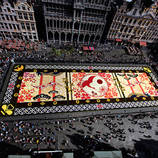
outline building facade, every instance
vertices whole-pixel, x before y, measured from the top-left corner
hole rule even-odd
[[[14,6],[17,16],[17,21],[20,25],[22,35],[24,39],[29,40],[38,40],[37,30],[36,25],[35,17],[34,16],[34,11],[33,7],[26,2],[24,2],[18,1]]]
[[[106,17],[111,8],[110,8],[112,0],[42,0],[44,13],[46,30],[47,42],[52,43],[59,43],[57,44],[66,43],[71,43],[93,45],[97,44],[100,42],[106,23]]]
[[[124,3],[117,11],[114,18],[109,30],[107,38],[110,40],[118,40],[116,39],[128,41],[136,43],[141,41],[144,42],[152,43],[158,40],[158,12],[157,7],[158,9],[158,3],[156,2],[153,3],[150,8],[144,8],[146,9],[142,10],[142,5],[141,0],[137,0],[130,11],[127,7],[127,2],[124,2]]]
[[[3,3],[0,7],[0,36],[4,39],[17,39],[28,40],[35,41],[33,40],[38,40],[37,30],[36,27],[36,23],[34,18],[34,14],[33,7],[29,5],[28,4],[27,2],[19,1],[13,6],[6,0]]]

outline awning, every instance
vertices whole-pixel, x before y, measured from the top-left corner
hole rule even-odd
[[[140,46],[147,46],[147,43],[143,41],[140,41]]]
[[[89,50],[87,46],[83,46],[83,50]]]
[[[89,47],[89,50],[93,51],[94,49],[94,47]]]
[[[117,42],[121,42],[123,40],[119,39],[116,39]]]

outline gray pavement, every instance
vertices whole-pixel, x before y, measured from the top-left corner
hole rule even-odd
[[[68,135],[78,134],[84,136],[89,136],[98,141],[103,142],[112,146],[117,149],[123,148],[130,149],[134,149],[134,141],[142,139],[149,139],[158,140],[158,135],[155,134],[158,130],[158,122],[157,120],[158,114],[154,114],[155,118],[152,118],[151,115],[153,113],[146,113],[144,118],[135,118],[139,114],[119,115],[111,115],[115,118],[105,115],[101,116],[80,118],[53,120],[54,119],[48,120],[40,120],[42,121],[30,120],[21,122],[11,121],[7,121],[7,125],[4,125],[6,121],[1,122],[0,128],[2,129],[0,135],[0,141],[4,140],[13,144],[21,147],[26,150],[26,149],[30,149],[37,148],[36,141],[32,141],[36,139],[41,139],[38,147],[40,149],[57,149],[66,150],[79,149],[75,144],[74,145]],[[13,142],[11,137],[12,136],[19,136]],[[27,137],[33,138],[31,142],[27,141],[26,142]],[[4,127],[9,130],[6,137],[6,131],[3,130]],[[143,136],[145,135],[150,135],[150,139]],[[47,141],[48,137],[53,139],[51,141]],[[22,133],[20,132],[19,128],[23,128]],[[28,124],[33,125],[33,129],[31,125],[28,129]],[[129,129],[134,130],[134,132],[130,132]],[[151,127],[148,130],[147,127]],[[121,128],[122,132],[119,132]],[[64,142],[68,142],[65,145]],[[83,133],[80,132],[82,129]],[[26,132],[29,130],[29,133]],[[144,115],[143,113],[140,115]]]

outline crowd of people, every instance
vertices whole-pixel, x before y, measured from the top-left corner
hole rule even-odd
[[[156,132],[158,121],[157,123],[158,113],[156,112],[149,112],[151,113],[131,114],[120,114],[93,116],[80,118],[64,119],[59,120],[55,119],[44,120],[44,119],[34,121],[36,120],[6,121],[0,121],[0,142],[4,142],[15,145],[25,150],[31,151],[35,149],[37,150],[46,149],[52,149],[72,150],[79,149],[91,151],[99,150],[121,150],[122,147],[129,151],[135,155],[137,151],[134,150],[135,148],[134,140],[147,139],[153,139],[157,140],[157,130]]]

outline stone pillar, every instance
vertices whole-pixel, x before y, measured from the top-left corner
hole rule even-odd
[[[79,42],[79,39],[81,27],[82,21],[83,11],[81,11],[80,19],[79,28],[78,36],[77,43]]]
[[[73,38],[74,30],[74,26],[76,13],[76,10],[74,8],[73,16],[73,20],[72,23],[73,21],[72,26],[72,30],[71,43],[73,42]]]

